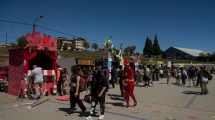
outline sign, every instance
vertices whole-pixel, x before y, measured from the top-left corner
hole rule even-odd
[[[25,37],[28,42],[29,43],[25,46],[30,47],[36,46],[38,50],[44,50],[45,48],[52,51],[56,51],[57,49],[57,47],[56,40],[52,38],[48,35],[48,36],[45,34],[44,33],[42,37],[39,32],[34,32],[32,33],[27,33]]]
[[[169,67],[170,69],[171,65],[171,61],[168,61],[167,63],[167,67]]]

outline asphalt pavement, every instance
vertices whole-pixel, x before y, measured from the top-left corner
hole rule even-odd
[[[188,87],[188,82],[186,86],[179,85],[175,85],[175,79],[173,78],[170,79],[170,84],[166,84],[166,78],[155,81],[153,87],[135,87],[134,93],[137,99],[138,103],[137,107],[125,108],[123,106],[124,102],[124,98],[120,97],[120,93],[118,84],[115,88],[110,88],[107,94],[106,99],[106,105],[105,116],[104,120],[154,120],[215,120],[215,79],[209,82],[208,86],[209,90],[209,95],[200,95],[200,88],[192,87]],[[43,103],[34,108],[30,109],[28,108],[31,103],[35,101],[31,100],[25,99],[20,99],[16,101],[17,97],[0,92],[0,120],[84,120],[89,113],[90,104],[83,102],[87,108],[87,112],[83,113],[77,105],[77,111],[69,116],[64,116],[69,109],[69,101],[60,101],[56,100],[57,96],[47,96],[50,100]],[[99,106],[98,104],[96,110],[97,114],[93,119],[97,120],[99,115]],[[131,100],[131,104],[133,104],[132,98]],[[213,79],[215,76],[213,74]]]

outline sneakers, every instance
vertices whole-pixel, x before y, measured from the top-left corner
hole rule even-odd
[[[84,119],[88,120],[92,120],[93,119],[92,116],[89,116]],[[99,120],[100,120],[104,119],[104,115],[100,115],[98,119]]]
[[[137,106],[137,102],[134,102],[134,107]]]
[[[85,107],[82,111],[82,112],[86,112],[86,108]]]
[[[71,115],[76,109],[77,111],[77,108],[73,108],[69,110],[65,115],[66,116]]]
[[[104,115],[100,115],[98,119],[101,120],[104,118]]]
[[[89,116],[84,119],[88,120],[90,120],[94,119],[90,116]]]
[[[131,106],[129,105],[125,105],[124,109],[125,108],[129,108]]]

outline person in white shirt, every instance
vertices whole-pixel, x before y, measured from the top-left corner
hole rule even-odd
[[[37,67],[37,65],[33,65],[33,69],[31,75],[32,76],[34,77],[34,85],[36,94],[38,99],[44,94],[42,94],[43,92],[43,80],[44,82],[43,78],[42,69],[41,67]],[[40,93],[39,91],[40,89]]]

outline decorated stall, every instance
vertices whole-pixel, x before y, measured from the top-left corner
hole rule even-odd
[[[56,62],[58,55],[57,56],[56,45],[56,40],[46,35],[41,36],[39,32],[36,32],[32,33],[27,33],[25,37],[28,42],[28,43],[25,48],[15,49],[13,49],[9,50],[9,70],[8,75],[9,73],[8,86],[8,93],[14,95],[19,95],[21,91],[24,91],[25,84],[26,80],[24,80],[24,76],[28,76],[30,79],[31,72],[33,68],[33,64],[34,65],[40,66],[43,70],[44,80],[45,84],[44,89],[51,93],[54,87],[55,79],[55,72],[57,64]]]

